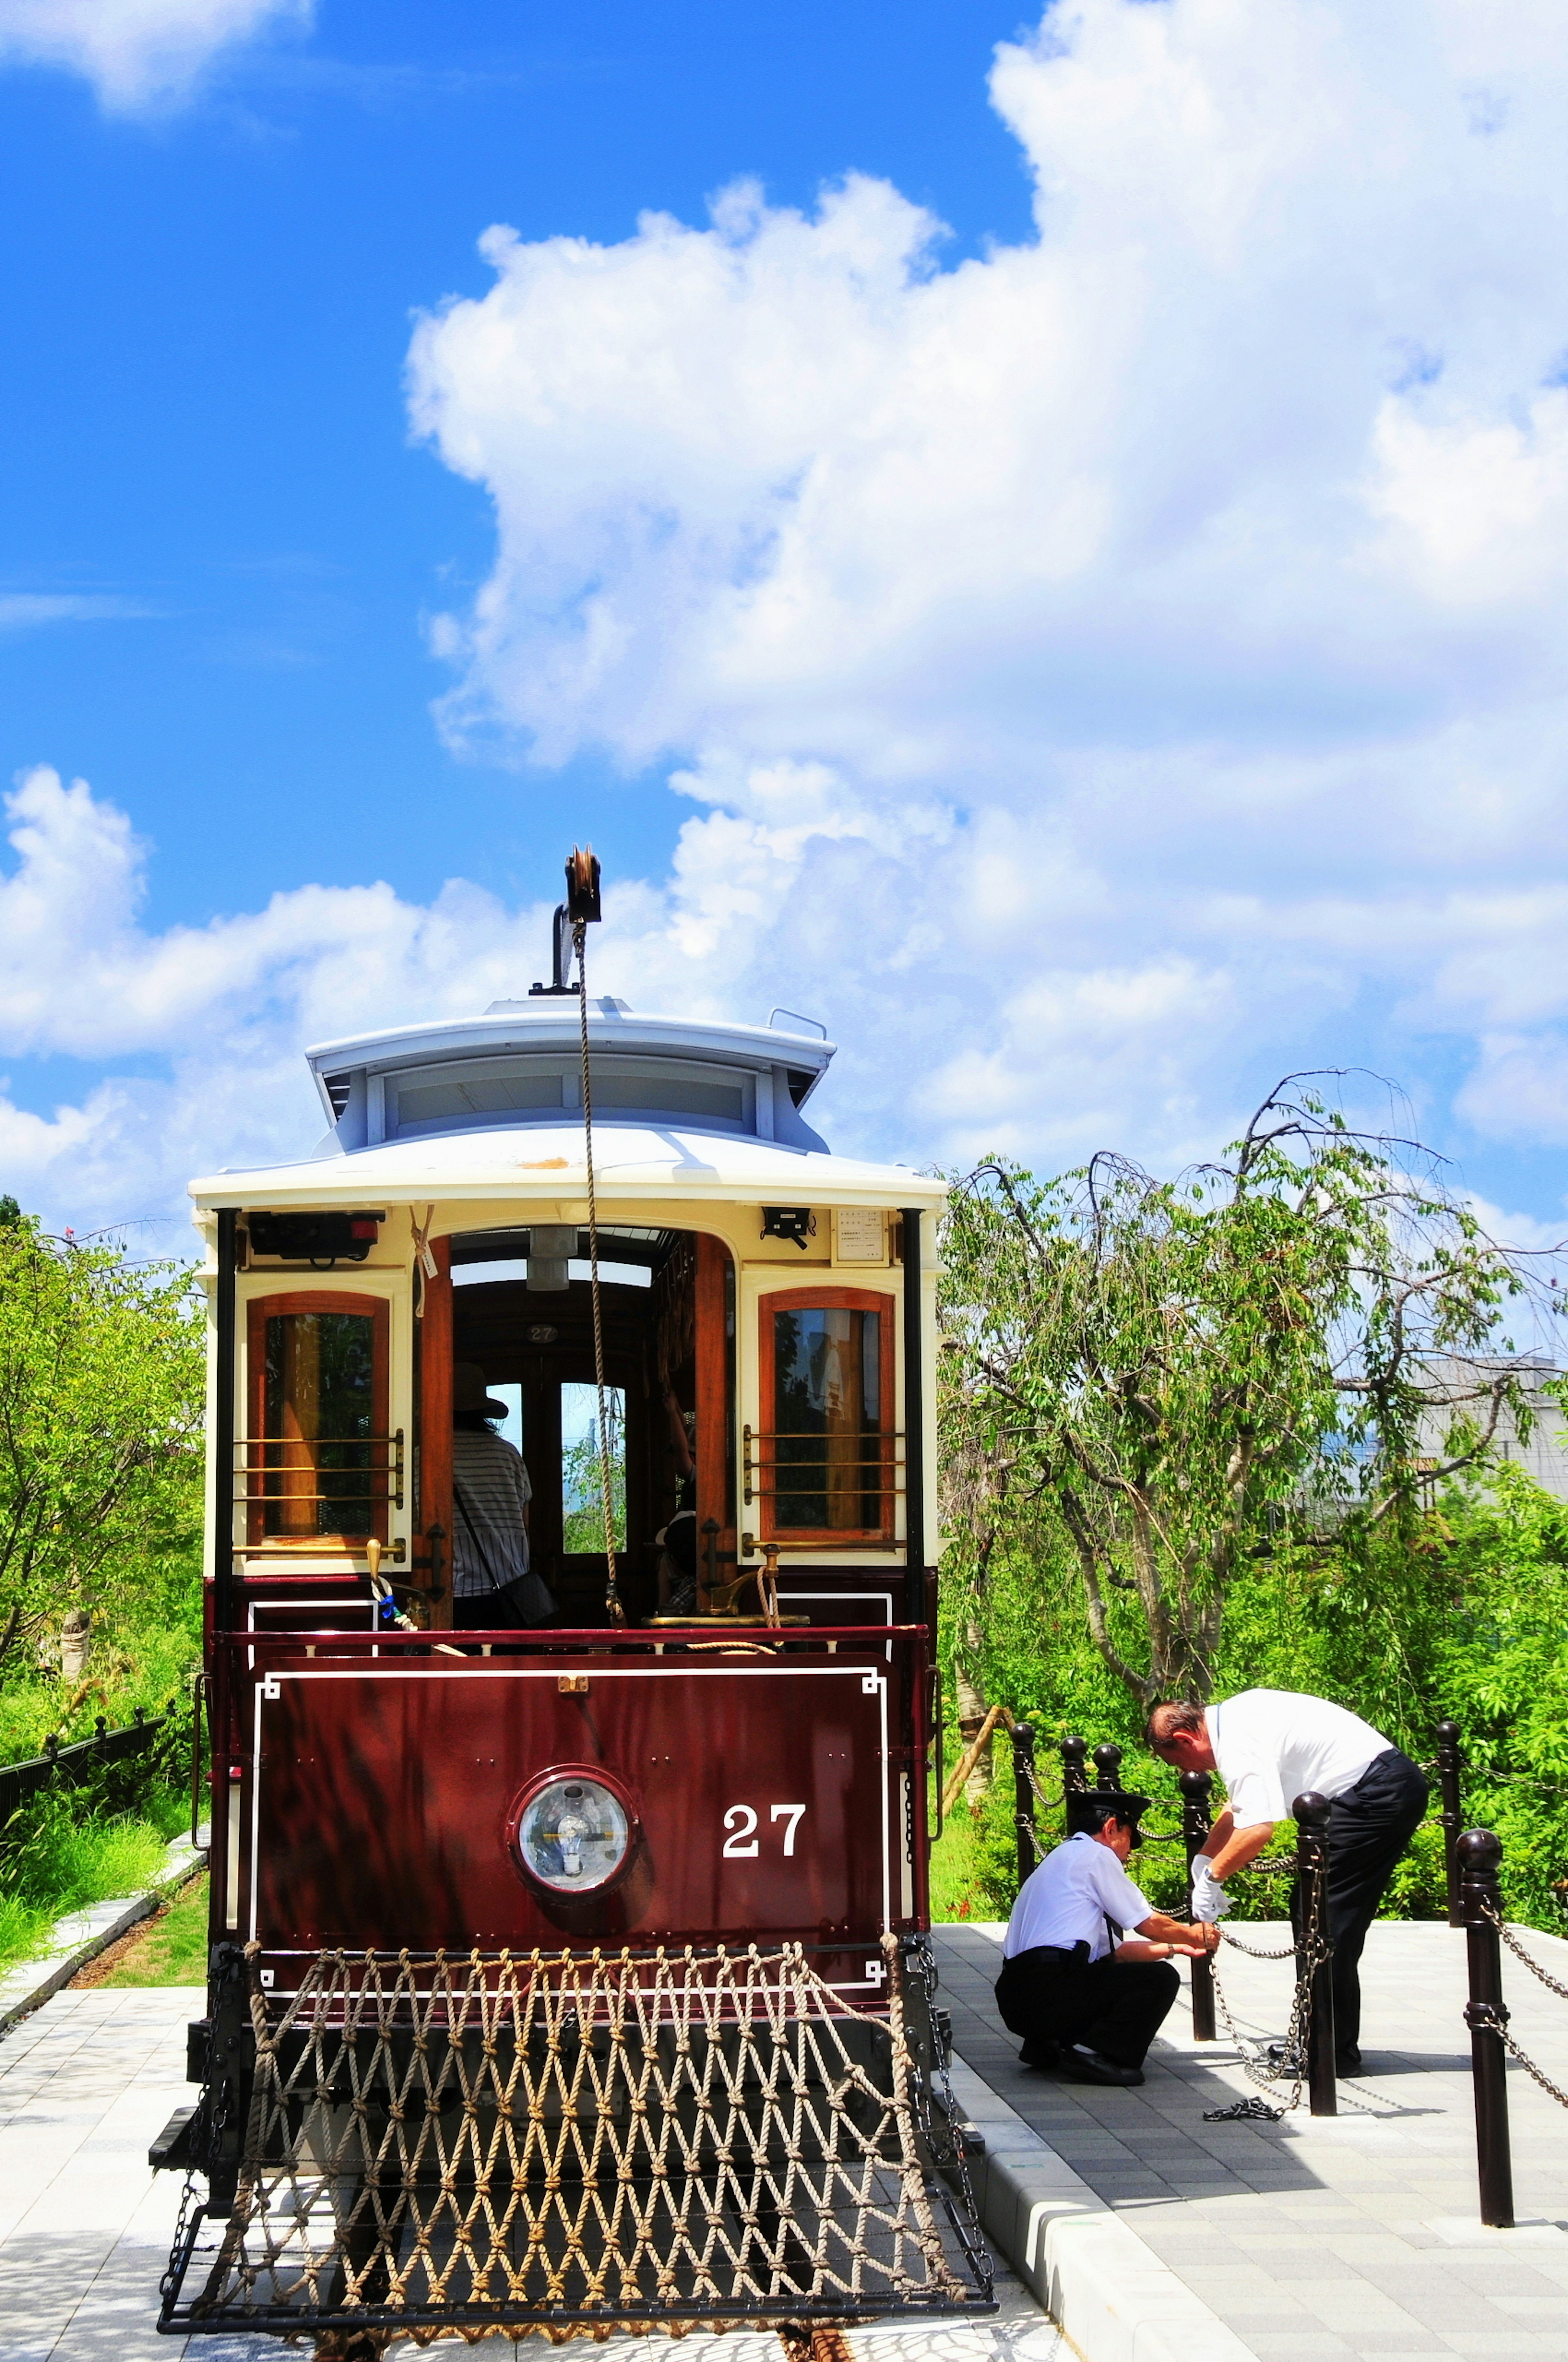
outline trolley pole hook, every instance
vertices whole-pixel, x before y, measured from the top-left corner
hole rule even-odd
[[[596,1175],[593,1149],[591,1083],[586,955],[587,927],[601,919],[600,865],[590,848],[574,848],[565,865],[566,910],[577,966],[581,1054],[581,1076],[588,1207],[590,1279],[598,1410],[599,1457],[607,1571],[606,1606],[613,1623],[623,1626],[627,1618],[619,1590],[614,1527],[613,1485],[608,1420],[598,1257]]]

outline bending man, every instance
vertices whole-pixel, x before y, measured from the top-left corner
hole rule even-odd
[[[1425,1814],[1430,1790],[1418,1766],[1371,1726],[1332,1702],[1296,1693],[1254,1688],[1207,1708],[1189,1700],[1157,1704],[1147,1719],[1146,1735],[1150,1749],[1182,1771],[1218,1771],[1228,1800],[1193,1865],[1193,1908],[1200,1921],[1215,1922],[1228,1904],[1222,1882],[1262,1854],[1299,1795],[1313,1790],[1330,1800],[1328,1900],[1337,2072],[1361,2071],[1359,1962],[1369,1926],[1387,1890],[1399,1857]],[[1293,1891],[1290,1916],[1300,1939],[1301,1898]]]
[[[994,1988],[999,2012],[1009,2030],[1023,2037],[1022,2064],[1059,2068],[1077,2081],[1107,2085],[1141,2085],[1144,2058],[1180,1986],[1172,1959],[1213,1949],[1219,1938],[1213,1927],[1181,1924],[1154,1910],[1123,1867],[1141,1838],[1136,1824],[1149,1799],[1116,1791],[1093,1790],[1066,1797],[1070,1836],[1038,1865],[1019,1891],[1003,1943],[1004,1966]]]

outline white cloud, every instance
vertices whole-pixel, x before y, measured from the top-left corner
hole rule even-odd
[[[494,501],[498,559],[474,607],[440,628],[461,678],[443,713],[451,734],[500,730],[546,763],[595,745],[633,766],[665,757],[709,808],[683,858],[735,866],[747,899],[765,891],[771,956],[795,969],[801,943],[836,945],[827,975],[861,1018],[902,991],[875,1060],[883,1114],[916,1095],[944,1142],[972,1137],[988,1100],[1020,1141],[1078,1140],[1080,1107],[1152,1142],[1228,1117],[1239,1065],[1343,1036],[1409,1067],[1435,1032],[1477,1040],[1521,999],[1552,1026],[1568,1015],[1548,977],[1565,804],[1562,670],[1568,655],[1568,54],[1550,0],[1392,0],[1386,7],[1240,0],[1061,0],[1036,36],[999,49],[992,94],[1036,184],[1036,237],[945,266],[939,225],[884,183],[851,175],[806,215],[731,189],[701,228],[651,215],[620,245],[488,234],[494,288],[428,316],[410,353],[414,425]],[[1467,1096],[1459,1120],[1530,1131],[1531,1093],[1486,1052],[1497,1089]]]
[[[804,213],[733,188],[702,227],[650,215],[620,245],[488,235],[495,285],[424,320],[409,358],[414,425],[495,504],[497,562],[478,600],[435,629],[458,672],[444,726],[509,739],[546,763],[597,746],[630,766],[661,760],[692,806],[667,879],[615,888],[596,977],[636,1003],[761,1015],[773,1000],[820,1014],[845,1044],[824,1118],[843,1145],[923,1161],[1000,1144],[1053,1164],[1113,1142],[1167,1163],[1208,1151],[1283,1065],[1371,1061],[1408,1079],[1424,1128],[1460,1142],[1557,1141],[1568,1124],[1568,993],[1564,989],[1568,459],[1568,53],[1549,0],[1059,1],[1038,35],[999,50],[992,92],[1037,189],[1036,237],[952,263],[935,220],[886,184],[852,174]],[[422,911],[381,888],[304,890],[202,929],[144,932],[129,823],[40,773],[18,791],[18,870],[0,891],[0,1053],[161,1054],[168,1083],[115,1083],[16,1142],[40,1175],[98,1174],[148,1198],[192,1165],[296,1144],[312,1120],[293,1056],[310,1035],[482,1003],[539,971],[546,922],[457,884]]]
[[[162,614],[162,610],[147,603],[107,593],[55,594],[44,593],[0,593],[0,632],[17,632],[60,623],[148,619]]]
[[[185,99],[218,54],[268,31],[310,24],[313,0],[0,0],[0,61],[60,68],[80,74],[92,83],[104,107],[114,112],[134,112],[164,105]]]

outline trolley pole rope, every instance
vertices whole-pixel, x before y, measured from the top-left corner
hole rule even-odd
[[[606,1411],[606,1389],[598,1258],[596,1180],[593,1147],[591,1087],[586,963],[586,922],[579,918],[573,924],[573,941],[577,962],[581,1054],[581,1076],[587,1187],[592,1319],[598,1408],[601,1493],[607,1567],[606,1605],[614,1624],[624,1625],[627,1619],[619,1590],[614,1528],[613,1486]]]

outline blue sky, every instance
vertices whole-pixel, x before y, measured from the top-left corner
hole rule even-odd
[[[1114,1143],[1166,1166],[1210,1152],[1286,1067],[1367,1064],[1409,1089],[1413,1119],[1522,1236],[1555,1233],[1568,1139],[1563,682],[1568,643],[1568,78],[1551,7],[1396,0],[1372,16],[1343,0],[1062,0],[1043,17],[965,6],[632,10],[234,0],[1,0],[0,775],[16,780],[0,886],[0,1182],[58,1222],[171,1220],[186,1173],[309,1144],[304,1040],[474,1005],[536,974],[564,847],[591,835],[615,883],[598,959],[630,999],[758,1017],[776,999],[818,1010],[845,1046],[823,1119],[844,1147],[925,1163],[1001,1146],[1048,1168]]]
[[[445,752],[426,712],[445,679],[422,643],[422,613],[482,580],[492,551],[487,503],[411,441],[400,381],[414,312],[489,283],[476,241],[491,222],[615,241],[651,206],[700,217],[708,193],[745,171],[798,204],[852,159],[933,203],[967,244],[1026,226],[1028,189],[1015,149],[984,100],[990,47],[1014,21],[1005,8],[959,6],[764,8],[601,6],[565,12],[496,5],[331,5],[310,35],[280,33],[216,60],[203,92],[184,105],[107,117],[82,76],[34,66],[0,79],[0,198],[5,331],[0,475],[5,593],[122,602],[127,619],[0,631],[0,700],[8,767],[48,760],[124,804],[157,845],[146,915],[150,923],[204,919],[306,881],[354,884],[374,874],[422,900],[456,872],[532,897],[553,888],[563,826],[592,828],[637,869],[666,860],[681,816],[657,774],[629,789],[618,767],[587,758],[543,783]],[[367,866],[365,824],[390,837]]]

